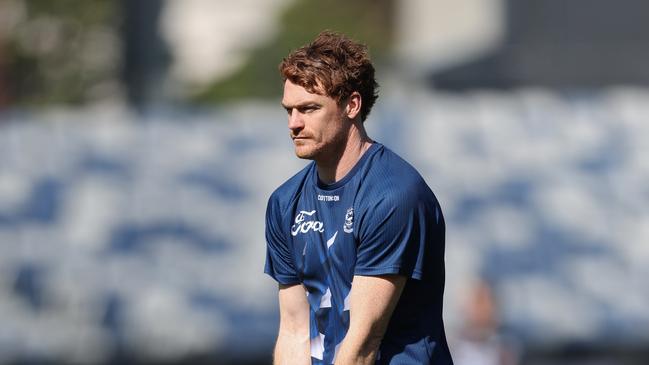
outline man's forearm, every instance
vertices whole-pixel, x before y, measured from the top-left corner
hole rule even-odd
[[[354,276],[350,298],[350,320],[349,329],[340,347],[336,360],[334,365],[374,365],[378,352],[392,314],[407,279],[402,276],[392,275],[376,277]]]
[[[335,365],[372,365],[375,363],[381,341],[381,338],[370,334],[360,335],[355,335],[352,333],[348,333],[341,345],[335,361]]]
[[[311,365],[310,350],[310,341],[308,335],[279,334],[277,340],[274,351],[273,362],[274,365]]]

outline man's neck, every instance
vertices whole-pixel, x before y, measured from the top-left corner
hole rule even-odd
[[[367,135],[364,129],[352,128],[345,144],[338,150],[329,155],[327,159],[320,159],[316,160],[319,179],[326,184],[331,184],[339,181],[349,173],[373,142]]]

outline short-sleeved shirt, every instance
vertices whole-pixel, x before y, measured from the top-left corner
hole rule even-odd
[[[442,306],[445,275],[444,262],[445,223],[439,203],[431,190],[416,170],[396,154],[379,143],[373,143],[344,179],[328,185],[319,180],[315,163],[311,163],[279,187],[270,197],[266,214],[267,254],[265,272],[281,284],[303,284],[310,307],[311,358],[313,364],[332,364],[349,326],[349,296],[354,275],[371,276],[398,274],[408,278],[380,346],[376,364],[452,364],[445,336],[442,318]]]

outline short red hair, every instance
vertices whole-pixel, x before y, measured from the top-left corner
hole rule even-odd
[[[303,87],[310,92],[331,97],[341,103],[355,91],[361,95],[361,120],[364,121],[367,117],[378,96],[378,85],[375,79],[375,70],[370,60],[366,46],[350,39],[339,33],[328,31],[322,31],[314,41],[290,53],[279,65],[279,69],[284,81],[288,80],[295,84]]]

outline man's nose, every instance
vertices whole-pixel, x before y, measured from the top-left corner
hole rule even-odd
[[[292,130],[301,129],[304,127],[304,122],[302,116],[297,109],[293,109],[290,113],[288,117],[288,128]]]

